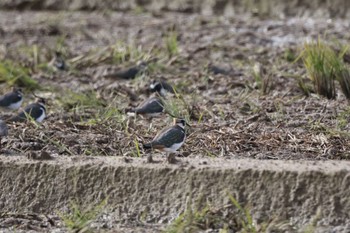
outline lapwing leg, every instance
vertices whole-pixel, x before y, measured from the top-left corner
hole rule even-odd
[[[177,161],[175,157],[177,155],[174,153],[168,153],[167,156],[167,161],[169,164],[173,164],[177,163]]]
[[[147,163],[154,163],[153,156],[152,157],[152,152],[150,152],[147,156]]]
[[[133,119],[134,117],[134,122],[132,123],[136,124],[137,118],[137,114],[135,112]]]

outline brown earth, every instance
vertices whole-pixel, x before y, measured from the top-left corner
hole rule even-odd
[[[298,56],[305,41],[323,34],[326,39],[346,44],[349,39],[347,21],[339,19],[306,18],[264,19],[244,14],[233,17],[208,16],[163,12],[150,13],[137,11],[128,13],[104,12],[14,12],[1,11],[0,16],[0,58],[28,68],[31,76],[42,88],[35,93],[49,99],[49,117],[40,125],[22,123],[9,125],[11,134],[3,140],[1,164],[1,219],[15,219],[5,226],[18,226],[18,219],[35,222],[35,230],[44,231],[49,227],[61,230],[62,225],[52,226],[50,218],[57,219],[57,211],[67,211],[69,200],[79,201],[81,205],[94,205],[109,195],[111,209],[98,222],[107,228],[127,227],[159,229],[185,210],[187,197],[191,186],[194,202],[202,196],[219,211],[223,219],[231,217],[236,208],[225,209],[228,202],[226,189],[234,195],[242,205],[247,205],[257,223],[273,221],[272,228],[286,220],[291,233],[308,226],[316,217],[317,228],[326,232],[337,226],[336,233],[347,227],[349,216],[349,162],[315,160],[349,160],[349,104],[337,85],[337,100],[328,100],[312,93],[307,97],[298,85],[300,79],[313,89],[301,62],[292,62]],[[177,101],[181,113],[189,119],[192,127],[188,129],[188,138],[180,152],[184,165],[144,164],[144,159],[137,158],[137,145],[149,140],[162,128],[170,124],[170,118],[165,116],[151,120],[127,117],[125,110],[135,106],[150,95],[145,90],[152,79],[161,77],[167,79],[183,97],[184,101]],[[152,61],[148,73],[130,81],[107,79],[104,75],[144,60]],[[46,66],[56,48],[62,52],[70,65],[70,71],[54,72]],[[165,43],[175,31],[179,52],[169,56]],[[212,74],[207,68],[209,63],[225,69],[227,74]],[[50,214],[35,220],[30,220],[30,216],[17,217],[26,211],[36,214]],[[255,80],[252,74],[254,67],[259,68],[263,81]],[[24,87],[27,103],[35,99],[28,87]],[[8,83],[0,86],[4,92],[10,88]],[[53,161],[36,162],[42,156]],[[230,222],[236,231],[240,225]],[[48,226],[40,227],[43,221]],[[148,154],[141,149],[141,155]],[[268,88],[262,88],[263,82]],[[131,163],[122,162],[131,159]]]
[[[331,1],[321,0],[311,0],[305,1],[301,0],[293,1],[265,0],[256,1],[250,0],[244,1],[222,0],[190,0],[184,1],[162,0],[132,0],[128,1],[118,0],[91,0],[87,1],[81,0],[2,0],[0,3],[0,9],[31,10],[111,10],[118,11],[143,10],[157,13],[163,11],[168,12],[199,13],[207,15],[224,15],[228,16],[237,15],[248,12],[255,15],[264,16],[308,16],[331,17],[349,17],[349,2],[346,0],[335,0]]]

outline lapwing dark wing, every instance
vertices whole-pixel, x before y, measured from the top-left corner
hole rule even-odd
[[[174,159],[174,157],[170,157],[171,153],[175,153],[183,144],[186,138],[186,130],[185,132],[186,121],[183,119],[174,118],[174,125],[168,128],[166,128],[159,132],[151,142],[144,144],[143,143],[143,148],[146,149],[155,149],[160,151],[167,152],[167,159],[169,163],[173,163]]]
[[[104,77],[109,78],[124,79],[126,80],[133,79],[138,75],[146,71],[147,65],[147,63],[145,62],[141,62],[141,63],[135,66],[130,67],[123,70],[118,71],[110,74],[104,75]]]
[[[214,74],[214,75],[218,74],[229,75],[231,72],[232,71],[227,69],[211,64],[209,64],[208,67],[208,71]]]
[[[143,102],[137,107],[131,110],[130,112],[134,112],[136,114],[142,115],[148,117],[155,117],[159,115],[164,112],[164,107],[163,103],[161,99],[157,97],[152,97],[148,99],[147,99]]]
[[[175,94],[174,88],[170,84],[163,80],[153,80],[149,87],[149,90],[152,92],[156,92],[162,96],[164,97],[168,94]]]
[[[8,134],[8,127],[6,123],[4,121],[0,120],[0,150],[2,147],[2,138],[7,136]]]
[[[17,115],[8,119],[8,121],[15,122],[19,122],[28,120],[29,117],[33,119],[38,122],[42,122],[45,119],[46,115],[45,100],[41,98],[40,98],[34,103],[32,103],[27,106]]]
[[[10,92],[5,94],[0,97],[0,107],[6,109],[14,110],[19,109],[23,101],[23,94],[21,89],[17,88],[12,88],[14,89]]]

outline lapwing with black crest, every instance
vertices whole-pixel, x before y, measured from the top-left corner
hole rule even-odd
[[[186,135],[185,126],[188,125],[184,119],[180,118],[174,118],[174,125],[170,127],[164,129],[157,134],[151,142],[144,144],[143,143],[143,148],[146,149],[154,149],[159,151],[166,152],[167,156],[167,161],[170,163],[176,163],[175,154],[178,149],[184,144],[186,137]]]
[[[19,88],[14,87],[11,92],[5,94],[1,96],[0,97],[0,107],[4,109],[10,110],[14,110],[19,109],[23,101],[23,94],[21,89]]]
[[[149,90],[152,92],[156,92],[161,96],[166,97],[168,95],[174,95],[175,93],[175,91],[172,85],[171,85],[167,82],[164,80],[153,80],[149,87]]]

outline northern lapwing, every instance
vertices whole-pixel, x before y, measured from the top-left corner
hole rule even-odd
[[[0,97],[0,107],[4,109],[8,109],[13,110],[19,109],[23,101],[23,94],[21,89],[19,88],[14,87],[11,92],[5,94]]]
[[[49,63],[49,65],[53,67],[54,69],[64,71],[62,70],[67,70],[68,68],[68,67],[64,59],[63,58],[62,54],[60,52],[56,51],[52,59]]]
[[[148,117],[154,117],[158,116],[162,113],[164,112],[164,106],[163,102],[160,98],[156,97],[149,97],[151,98],[147,99],[144,101],[137,107],[129,111],[136,114],[137,115],[142,115]]]
[[[160,95],[164,97],[168,95],[168,94],[173,95],[175,94],[174,88],[168,83],[166,81],[162,80],[153,80],[149,87],[149,90],[152,92],[156,92]]]
[[[164,129],[157,134],[151,142],[144,144],[143,143],[143,148],[146,149],[153,149],[168,153],[167,154],[167,161],[170,163],[174,163],[176,162],[175,157],[175,153],[183,144],[186,138],[186,134],[185,127],[187,123],[184,119],[174,118],[174,125],[170,127]]]
[[[14,122],[22,122],[27,120],[31,118],[37,122],[41,122],[45,119],[46,115],[45,100],[42,98],[38,98],[37,101],[26,106],[23,110],[18,113],[18,115],[12,117],[7,120],[7,121]]]
[[[135,66],[130,67],[113,73],[104,75],[104,77],[109,78],[123,79],[128,80],[133,79],[140,74],[141,74],[146,71],[147,67],[147,63],[145,62],[141,62]]]
[[[215,75],[219,74],[226,75],[232,75],[234,74],[232,68],[228,69],[228,68],[221,67],[213,64],[214,63],[209,63],[207,67],[208,71],[209,72]]]
[[[2,138],[7,136],[8,134],[8,127],[6,123],[4,121],[0,120],[0,150],[2,147]]]

